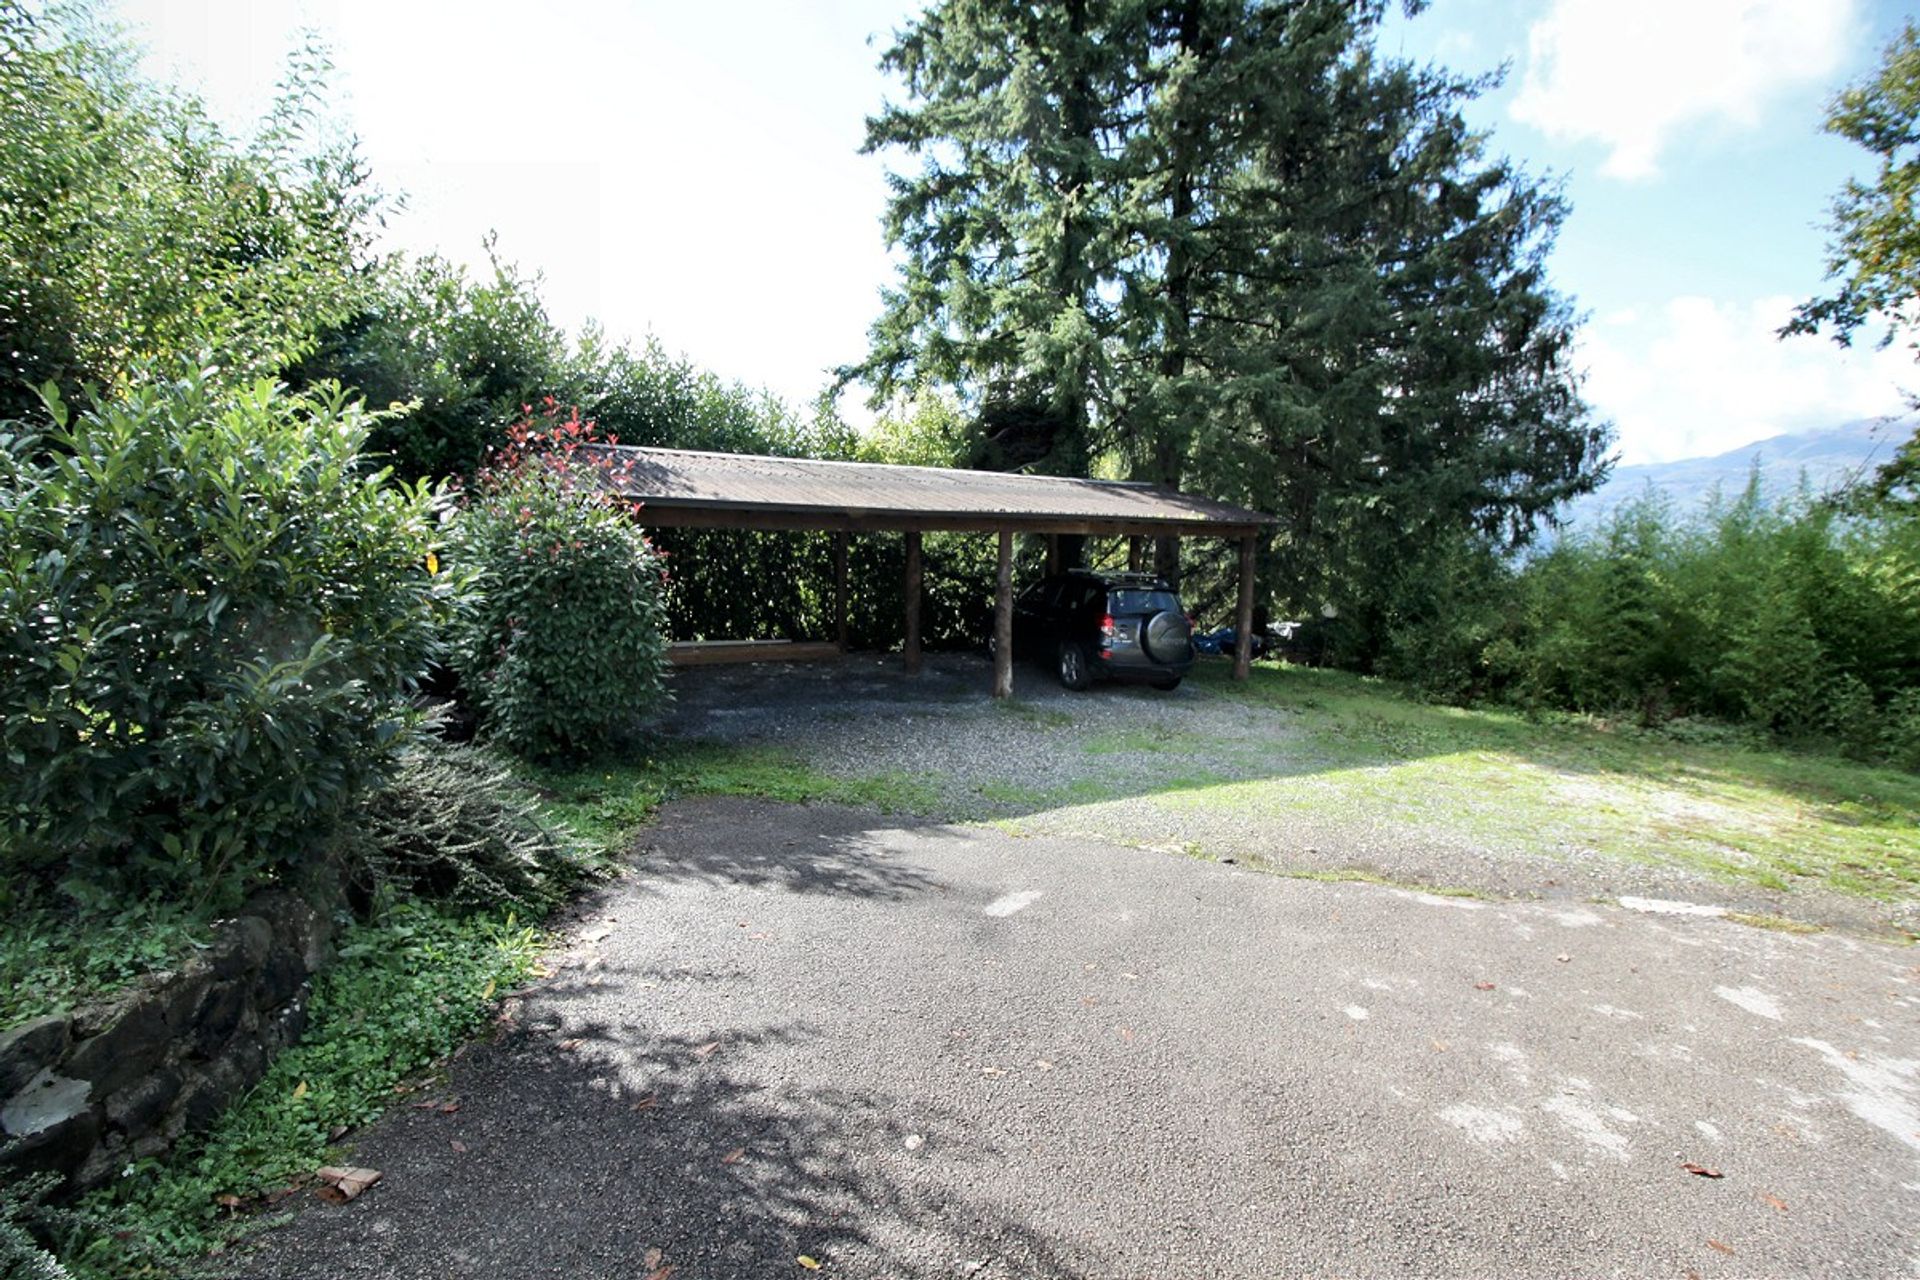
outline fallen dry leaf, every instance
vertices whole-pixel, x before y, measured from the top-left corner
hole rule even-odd
[[[558,1050],[571,1052],[580,1049],[585,1042],[582,1038],[575,1037],[561,1040],[557,1046]]]
[[[215,1203],[229,1209],[239,1209],[245,1202],[242,1197],[229,1193],[216,1196]]]
[[[1729,1245],[1714,1238],[1709,1238],[1706,1243],[1715,1250],[1728,1255],[1733,1255],[1736,1251]]]
[[[985,1076],[997,1077],[1005,1074],[1005,1070],[995,1066],[986,1066],[980,1068],[980,1073]]]
[[[651,1247],[643,1253],[642,1265],[649,1269],[657,1269],[661,1264],[664,1256],[662,1250],[657,1247]]]
[[[345,1203],[356,1198],[366,1190],[380,1181],[383,1175],[379,1170],[359,1167],[329,1167],[318,1169],[316,1176],[324,1185],[317,1190],[322,1198],[334,1203]]]
[[[590,944],[599,942],[610,936],[613,930],[607,927],[601,927],[592,930],[582,935],[581,942]]]
[[[1449,1048],[1447,1042],[1435,1038],[1431,1038],[1430,1043],[1433,1050],[1437,1052],[1447,1052]]]
[[[631,1104],[630,1110],[637,1112],[652,1108],[658,1104],[658,1095],[651,1093]]]
[[[1764,1202],[1777,1211],[1783,1213],[1788,1212],[1788,1206],[1786,1202],[1773,1194],[1762,1192],[1759,1196]]]
[[[1034,1062],[1034,1067],[1041,1071],[1048,1071],[1052,1070],[1054,1065],[1050,1060],[1040,1059]]]
[[[1561,953],[1556,956],[1556,960],[1561,963],[1566,963],[1570,962],[1571,956],[1565,953]]]
[[[458,1154],[466,1154],[469,1150],[469,1146],[456,1138],[449,1143],[452,1151]]]
[[[1713,1179],[1723,1178],[1722,1172],[1716,1169],[1693,1162],[1688,1161],[1682,1163],[1681,1167],[1688,1173],[1698,1176]]]
[[[720,1046],[720,1042],[716,1040],[697,1047],[693,1050],[694,1056],[701,1059],[709,1058]]]
[[[1118,1033],[1124,1041],[1131,1042],[1135,1040],[1135,1034],[1130,1027],[1123,1026],[1118,1028]]]
[[[1474,984],[1475,989],[1481,991],[1488,991],[1495,990],[1495,983],[1487,981],[1481,981]]]
[[[721,1158],[721,1163],[728,1165],[736,1165],[742,1161],[746,1153],[745,1147],[732,1149]]]
[[[306,1081],[301,1081],[296,1086],[292,1093],[292,1100],[297,1101],[302,1099],[307,1095],[309,1086]]]
[[[822,1263],[813,1257],[804,1254],[797,1257],[796,1261],[798,1265],[807,1270],[814,1271],[822,1269]]]
[[[675,1265],[669,1264],[657,1268],[647,1273],[645,1280],[668,1280],[678,1270]]]

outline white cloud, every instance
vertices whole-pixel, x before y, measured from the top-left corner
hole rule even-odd
[[[1623,463],[1657,462],[1721,453],[1770,436],[1904,411],[1904,392],[1920,380],[1911,349],[1899,344],[1883,350],[1867,345],[1845,350],[1822,337],[1775,338],[1794,303],[1784,295],[1737,303],[1684,295],[1642,314],[1616,313],[1587,328],[1580,352],[1588,373],[1586,395],[1598,413],[1615,421]]]
[[[1557,140],[1600,142],[1610,150],[1601,172],[1618,179],[1652,177],[1664,146],[1682,129],[1718,122],[1748,129],[1758,126],[1765,101],[1785,88],[1831,80],[1841,67],[1855,28],[1855,0],[1554,0],[1550,12],[1530,27],[1524,80],[1510,110],[1513,117]]]

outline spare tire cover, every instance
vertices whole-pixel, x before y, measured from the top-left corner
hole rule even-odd
[[[1179,663],[1191,657],[1191,630],[1187,618],[1174,610],[1164,610],[1152,617],[1146,625],[1144,645],[1150,657],[1162,663]]]

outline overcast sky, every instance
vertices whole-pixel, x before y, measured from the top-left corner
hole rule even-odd
[[[736,0],[728,4],[469,1],[456,7],[402,0],[120,0],[117,10],[149,48],[150,70],[202,93],[219,115],[241,123],[261,114],[301,28],[317,29],[336,60],[334,105],[385,187],[407,198],[388,235],[394,245],[481,264],[490,229],[503,255],[543,274],[549,310],[570,329],[593,316],[617,336],[658,338],[720,373],[804,402],[824,386],[827,368],[860,357],[890,266],[878,223],[885,196],[884,161],[857,155],[865,118],[891,89],[874,65],[888,34],[912,11],[911,0]],[[1818,131],[1826,100],[1873,67],[1904,10],[1891,0],[1436,0],[1414,20],[1395,18],[1382,38],[1385,51],[1475,73],[1509,65],[1507,84],[1475,107],[1474,122],[1493,131],[1493,148],[1566,180],[1573,211],[1553,260],[1554,281],[1589,315],[1581,347],[1589,400],[1616,425],[1623,462],[1646,462],[1717,452],[1774,434],[1896,411],[1916,372],[1899,350],[1843,352],[1821,339],[1774,340],[1792,304],[1821,288],[1827,202],[1849,173],[1870,176],[1863,153]]]

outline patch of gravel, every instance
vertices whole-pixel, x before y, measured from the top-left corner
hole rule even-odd
[[[1444,830],[1419,814],[1331,788],[1323,803],[1282,806],[1226,802],[1182,803],[1183,792],[1240,782],[1353,768],[1321,756],[1293,712],[1247,704],[1190,682],[1169,693],[1139,685],[1107,684],[1070,694],[1036,666],[1015,666],[1015,699],[997,704],[989,697],[991,668],[979,654],[928,654],[921,675],[907,677],[898,658],[855,655],[831,663],[695,668],[677,673],[675,709],[662,729],[685,740],[779,747],[823,773],[852,779],[897,774],[933,791],[942,819],[998,822],[1016,832],[1091,838],[1261,866],[1288,874],[1364,874],[1401,882],[1515,897],[1614,899],[1624,894],[1709,903],[1735,912],[1780,916],[1863,932],[1920,931],[1920,903],[1884,904],[1816,888],[1781,892],[1718,879],[1682,866],[1626,860],[1545,836],[1530,844]]]

